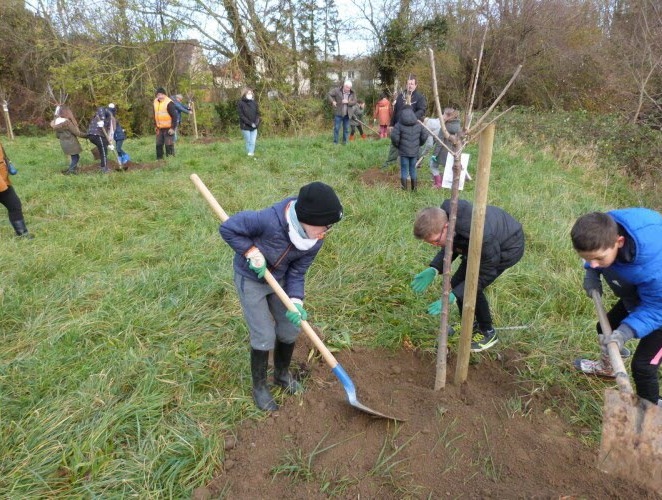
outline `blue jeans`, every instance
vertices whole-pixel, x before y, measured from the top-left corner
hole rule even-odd
[[[408,176],[413,181],[417,180],[417,171],[416,167],[417,157],[410,157],[400,156],[401,170],[401,179],[407,179]]]
[[[257,129],[251,130],[242,130],[241,131],[245,141],[246,152],[250,155],[254,154],[257,135]]]
[[[342,142],[344,145],[347,141],[349,133],[349,115],[342,116],[336,115],[334,117],[334,143],[337,144],[339,137],[339,131],[341,123],[343,127],[343,137]]]

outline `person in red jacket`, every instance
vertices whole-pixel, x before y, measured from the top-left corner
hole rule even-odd
[[[379,138],[388,138],[388,128],[391,122],[392,114],[393,111],[391,103],[385,93],[382,93],[380,99],[376,104],[374,109],[373,118],[379,126]]]

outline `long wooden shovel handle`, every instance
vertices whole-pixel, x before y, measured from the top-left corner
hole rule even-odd
[[[301,326],[304,332],[321,354],[331,369],[337,368],[338,362],[333,355],[324,344],[307,321],[302,321]],[[201,180],[196,174],[192,174],[190,177],[196,188],[205,199],[219,218],[224,222],[229,218],[227,214]],[[264,278],[287,308],[289,311],[298,312],[298,310],[287,294],[270,272],[266,270]]]
[[[634,394],[625,366],[623,362],[616,342],[610,342],[607,347],[612,368],[615,372],[616,381],[620,390],[630,394]],[[592,290],[592,296],[603,334],[611,335],[612,330],[603,305],[600,293],[596,290]]]

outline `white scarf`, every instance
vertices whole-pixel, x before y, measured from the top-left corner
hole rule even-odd
[[[288,235],[290,240],[296,248],[302,251],[306,251],[312,248],[320,240],[316,239],[312,239],[308,238],[303,228],[299,222],[296,214],[295,207],[296,201],[292,201],[288,206],[285,213],[288,224]]]

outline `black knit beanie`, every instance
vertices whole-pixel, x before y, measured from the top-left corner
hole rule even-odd
[[[343,208],[333,188],[321,182],[314,182],[303,186],[300,190],[295,206],[295,211],[299,221],[314,226],[327,226],[340,221],[343,216]]]
[[[160,87],[156,89],[155,94],[164,94],[165,96],[166,92],[165,89],[162,87]]]

